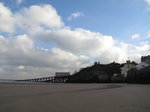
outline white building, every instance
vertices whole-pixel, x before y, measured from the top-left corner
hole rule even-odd
[[[127,73],[130,69],[135,68],[136,64],[135,62],[126,61],[126,62],[122,68],[121,69],[121,73],[125,78],[127,75]]]

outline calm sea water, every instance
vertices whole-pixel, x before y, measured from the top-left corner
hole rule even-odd
[[[9,83],[16,82],[18,81],[6,79],[0,79],[0,82],[6,83],[4,82]]]
[[[35,82],[31,82],[19,81],[6,79],[0,79],[0,83],[37,83]]]
[[[42,82],[25,82],[25,81],[16,81],[16,80],[11,80],[11,79],[0,79],[0,83],[42,83]],[[43,83],[45,83],[43,82]]]

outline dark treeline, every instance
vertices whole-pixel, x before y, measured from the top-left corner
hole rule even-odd
[[[129,71],[127,77],[125,77],[122,75],[121,74],[121,67],[123,67],[123,64],[115,63],[115,62],[108,64],[100,64],[99,62],[95,62],[94,65],[93,65],[89,67],[83,68],[78,72],[74,73],[67,81],[69,83],[113,83],[111,82],[118,83],[116,82],[122,83],[126,82],[127,83],[150,83],[150,66],[140,70],[132,69]]]
[[[146,67],[142,69],[138,70],[136,69],[135,68],[128,71],[128,76],[127,74],[126,81],[129,83],[141,83],[150,84],[150,66]]]

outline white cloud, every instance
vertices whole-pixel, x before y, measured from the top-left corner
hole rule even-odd
[[[76,13],[72,13],[68,18],[69,21],[73,19],[75,19],[81,16],[83,16],[83,13],[79,12],[74,12]]]
[[[144,45],[149,43],[149,41],[142,41],[141,40],[140,45]]]
[[[45,44],[54,45],[66,51],[70,52],[74,54],[82,54],[87,55],[97,60],[99,60],[103,63],[108,63],[113,61],[120,62],[126,62],[124,61],[128,59],[129,56],[131,59],[135,59],[135,61],[139,61],[138,58],[140,59],[139,56],[140,55],[146,52],[149,53],[146,51],[150,48],[148,47],[147,46],[147,50],[140,50],[144,46],[138,46],[140,47],[129,45],[131,44],[124,43],[113,39],[113,37],[109,36],[103,35],[97,32],[91,32],[91,31],[79,28],[73,30],[68,28],[62,28],[64,29],[50,30],[41,30],[30,32],[31,37],[35,40],[34,41],[43,43]],[[134,50],[134,54],[133,52]]]
[[[145,1],[149,6],[150,4],[150,0],[145,0]]]
[[[133,39],[137,39],[140,38],[140,34],[135,34],[131,35],[132,40]]]
[[[87,30],[79,28],[72,30],[68,28],[63,28],[65,29],[49,30],[43,30],[36,32],[35,31],[34,34],[31,34],[34,40],[38,42],[42,42],[48,44],[53,44],[53,42],[56,46],[61,48],[67,51],[78,54],[83,53],[81,54],[95,55],[98,53],[97,50],[105,51],[103,50],[108,49],[115,43],[112,37],[110,36],[105,36],[99,33],[88,31],[90,30]],[[41,37],[42,35],[42,39]],[[67,41],[67,45],[66,43]]]
[[[61,21],[61,17],[58,15],[56,10],[50,5],[33,5],[29,7],[22,8],[21,10],[14,12],[16,13],[10,12],[12,11],[1,3],[0,4],[0,31],[3,32],[13,32],[19,29],[20,30],[24,30],[22,31],[29,30],[31,28],[43,27],[48,28],[61,27],[63,26],[63,22]]]
[[[17,21],[19,21],[18,25],[20,25],[22,27],[28,27],[26,28],[33,26],[31,27],[39,25],[40,26],[44,26],[49,28],[54,27],[59,27],[63,26],[63,22],[61,21],[61,17],[58,15],[56,10],[50,5],[44,5],[36,6],[38,5],[33,5],[28,8],[24,8],[15,15]]]
[[[146,43],[140,46],[136,46],[135,48],[135,52],[139,53],[140,52],[150,52],[150,44],[148,43]]]
[[[41,77],[46,76],[49,74],[53,75],[56,71],[68,71],[72,72],[75,70],[80,68],[84,66],[87,66],[89,61],[89,57],[82,55],[76,55],[66,51],[62,50],[59,48],[55,48],[51,49],[48,51],[46,51],[35,46],[32,40],[26,35],[19,35],[21,36],[13,37],[14,38],[9,37],[6,38],[2,36],[0,36],[0,61],[0,66],[2,70],[3,68],[3,74],[0,73],[0,77],[3,78],[3,77],[8,78],[24,78]],[[4,75],[5,73],[5,77]]]
[[[14,32],[14,20],[13,15],[11,11],[8,7],[5,7],[3,3],[0,2],[0,32],[10,32],[8,33]]]

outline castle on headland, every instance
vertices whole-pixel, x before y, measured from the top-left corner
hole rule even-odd
[[[19,81],[32,82],[41,82],[60,83],[139,83],[150,84],[150,55],[146,56],[142,56],[141,58],[141,62],[137,64],[137,63],[133,61],[127,60],[126,63],[121,64],[114,62],[107,64],[101,64],[100,62],[96,62],[91,66],[87,66],[89,67],[82,68],[77,72],[76,72],[72,75],[70,75],[70,72],[57,72],[56,71],[55,76],[49,77],[38,78],[32,79],[19,80]]]
[[[136,83],[150,83],[150,57],[149,55],[147,56],[142,56],[141,58],[141,62],[139,63],[137,63],[133,61],[127,60],[126,63],[121,64],[113,62],[114,63],[106,64],[100,64],[99,62],[95,62],[94,65],[93,65],[89,67],[83,68],[79,71],[70,76],[67,82],[74,83],[100,83],[119,82]]]

